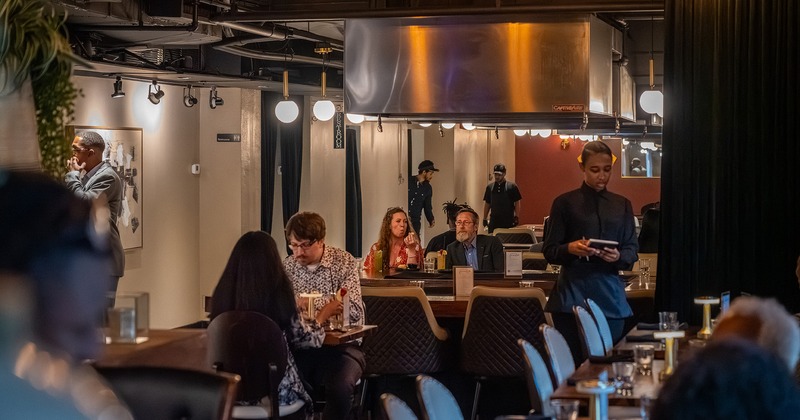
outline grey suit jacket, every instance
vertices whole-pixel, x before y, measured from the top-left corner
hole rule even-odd
[[[477,235],[476,245],[478,261],[478,270],[493,272],[502,272],[504,268],[503,253],[503,246],[499,239],[493,236],[481,235]],[[464,266],[468,265],[466,258],[464,246],[461,242],[453,242],[447,246],[446,267],[451,268],[454,266]]]
[[[122,207],[123,187],[122,182],[113,168],[108,162],[102,162],[100,167],[96,173],[84,183],[80,180],[80,171],[70,171],[65,176],[65,181],[67,188],[79,197],[88,200],[95,200],[103,196],[107,203],[110,212],[109,223],[110,227],[109,234],[109,243],[113,260],[111,276],[120,277],[124,276],[125,257],[117,224],[117,218]]]

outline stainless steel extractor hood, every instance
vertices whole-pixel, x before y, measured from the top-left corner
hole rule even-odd
[[[416,121],[468,121],[477,125],[578,128],[582,125],[613,124],[618,117],[631,121],[635,118],[632,99],[615,97],[621,91],[632,96],[634,82],[625,72],[615,71],[612,55],[615,29],[590,14],[563,16],[473,16],[369,19],[347,19],[345,27],[345,110],[352,113],[405,118]],[[631,109],[619,109],[620,104]]]

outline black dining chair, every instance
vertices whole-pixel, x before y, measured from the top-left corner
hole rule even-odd
[[[262,314],[250,311],[228,311],[219,315],[211,321],[208,328],[209,346],[207,359],[210,366],[219,371],[237,374],[241,379],[237,400],[240,404],[233,408],[233,418],[305,419],[304,401],[300,399],[290,406],[277,405],[279,385],[284,376],[288,363],[288,345],[281,329],[273,320]]]
[[[117,396],[127,405],[135,419],[162,420],[226,420],[231,418],[239,376],[222,372],[211,372],[163,367],[129,367],[94,367],[104,379]]]

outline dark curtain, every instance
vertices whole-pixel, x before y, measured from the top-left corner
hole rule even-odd
[[[285,226],[291,216],[298,212],[300,195],[302,167],[303,145],[303,113],[304,105],[302,96],[290,96],[290,100],[295,101],[301,111],[299,116],[294,122],[286,124],[280,122],[280,145],[283,212],[283,224]],[[287,252],[291,253],[287,241]]]
[[[356,130],[349,128],[346,131],[346,224],[346,250],[357,258],[361,257],[362,243],[362,201],[361,192],[359,151],[358,140]]]
[[[266,232],[272,234],[272,227],[274,200],[275,168],[277,147],[279,136],[279,123],[274,114],[274,109],[278,101],[282,100],[282,96],[276,93],[262,91],[261,100],[261,171],[262,175],[261,184],[261,229]]]
[[[290,217],[298,211],[299,203],[302,163],[303,96],[290,96],[290,99],[296,102],[301,111],[300,115],[293,123],[285,124],[277,120],[274,113],[274,107],[284,98],[280,93],[268,92],[263,92],[261,101],[262,157],[262,179],[261,194],[262,209],[261,224],[263,230],[272,234],[272,223],[274,211],[274,178],[278,144],[280,144],[281,184],[284,226]],[[278,231],[284,230],[282,225]]]
[[[677,310],[682,318],[699,324],[700,308],[693,304],[693,298],[702,295],[717,295],[730,289],[734,296],[743,291],[756,295],[777,297],[791,311],[800,311],[800,291],[793,271],[800,249],[799,197],[800,119],[797,106],[800,71],[798,64],[800,13],[797,0],[667,0],[665,15],[667,31],[665,42],[665,113],[661,215],[661,236],[656,304],[659,309]]]

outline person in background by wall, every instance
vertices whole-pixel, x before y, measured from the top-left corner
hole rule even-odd
[[[408,199],[409,201],[409,214],[411,222],[415,232],[421,232],[421,215],[424,210],[430,228],[435,225],[435,219],[433,213],[431,204],[433,192],[430,182],[432,180],[434,173],[439,171],[431,160],[423,160],[418,166],[418,174],[409,179]]]
[[[443,210],[446,215],[449,230],[434,237],[429,241],[425,250],[426,255],[430,252],[436,252],[441,250],[445,250],[448,245],[456,240],[456,230],[455,219],[457,214],[461,209],[472,208],[465,203],[463,204],[456,204],[456,198],[451,202],[447,202],[443,203]]]
[[[632,158],[630,165],[630,176],[647,176],[646,169],[642,166],[640,158]]]
[[[291,282],[284,270],[275,241],[268,233],[260,231],[251,231],[243,235],[237,242],[232,251],[227,264],[212,295],[210,320],[225,312],[238,310],[258,312],[270,318],[283,330],[288,344],[294,349],[320,347],[326,335],[320,324],[333,315],[334,306],[326,306],[316,315],[316,319],[307,322],[300,316]],[[292,405],[299,399],[305,400],[306,412],[310,414],[313,410],[313,402],[304,387],[300,379],[294,358],[290,351],[287,367],[279,386],[280,405]]]
[[[493,171],[494,175],[494,182],[487,185],[484,195],[483,225],[489,229],[489,233],[493,232],[495,228],[509,228],[519,225],[520,203],[521,195],[517,186],[515,183],[505,178],[506,172],[506,167],[501,163],[497,163],[494,167]]]
[[[450,269],[454,266],[471,266],[476,270],[491,272],[501,272],[504,267],[502,242],[496,237],[485,235],[478,235],[479,217],[474,210],[467,208],[459,211],[456,217],[456,241],[447,246],[446,268]]]
[[[121,210],[123,189],[122,182],[112,166],[107,162],[103,161],[103,153],[106,145],[104,140],[96,131],[81,131],[75,137],[72,144],[73,157],[69,159],[67,165],[68,171],[64,178],[67,188],[80,198],[87,200],[105,200],[108,211],[108,225],[111,251],[113,258],[113,263],[110,269],[110,277],[108,291],[112,293],[116,292],[119,280],[124,274],[125,256],[117,224],[117,220]],[[81,176],[82,170],[86,173]]]
[[[367,272],[371,272],[375,269],[374,262],[376,252],[382,251],[382,271],[388,274],[390,269],[400,268],[405,270],[410,265],[417,265],[421,258],[422,249],[418,237],[410,226],[405,212],[400,207],[393,207],[388,209],[382,221],[378,241],[372,245],[364,263],[364,268]]]
[[[291,280],[296,294],[309,293],[319,293],[331,297],[316,299],[315,306],[318,312],[332,310],[334,314],[342,314],[344,303],[333,298],[334,294],[344,292],[349,296],[350,308],[349,325],[363,325],[365,309],[361,294],[359,268],[355,258],[344,250],[330,246],[325,243],[326,228],[324,219],[318,213],[300,212],[290,217],[285,229],[286,239],[293,254],[284,259],[284,267]],[[304,379],[315,389],[320,386],[324,386],[326,403],[323,412],[323,419],[347,419],[351,410],[351,400],[357,383],[361,377],[365,367],[365,358],[358,341],[334,346],[325,346],[318,348],[298,349],[294,354],[297,365]],[[297,305],[304,311],[305,300],[300,300]]]
[[[545,310],[551,312],[554,325],[568,342],[576,365],[583,361],[579,329],[572,311],[573,306],[583,306],[585,298],[591,298],[599,305],[608,320],[614,342],[619,341],[623,337],[626,318],[631,317],[633,313],[627,301],[623,283],[618,276],[619,270],[628,270],[638,258],[638,245],[631,202],[624,197],[607,190],[614,162],[612,150],[600,140],[586,143],[579,158],[579,167],[585,176],[580,188],[558,196],[553,202],[550,213],[549,225],[545,232],[543,253],[548,263],[562,266],[555,288],[550,294]],[[598,248],[590,247],[588,243],[589,238],[616,241],[619,246]]]

